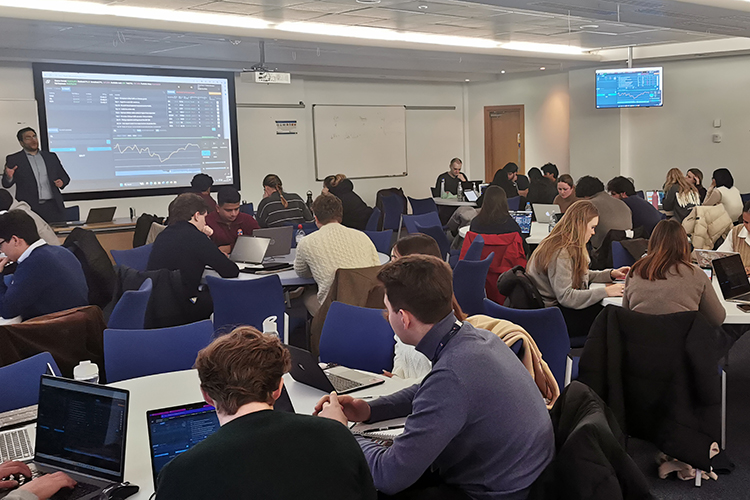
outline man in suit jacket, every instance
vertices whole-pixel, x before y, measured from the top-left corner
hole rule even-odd
[[[64,206],[60,191],[71,181],[56,154],[40,150],[36,133],[33,128],[27,127],[20,130],[17,134],[18,141],[22,145],[22,150],[6,157],[6,162],[1,185],[6,188],[16,185],[16,200],[27,202],[32,210],[48,222],[55,222],[64,220]]]

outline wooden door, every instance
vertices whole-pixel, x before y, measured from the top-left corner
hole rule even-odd
[[[519,174],[525,172],[524,127],[524,105],[513,105],[509,106],[484,106],[485,128],[485,182],[491,182],[496,172],[501,169],[509,162],[515,162],[519,168]]]

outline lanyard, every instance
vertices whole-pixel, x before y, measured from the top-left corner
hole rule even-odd
[[[458,333],[460,329],[463,325],[463,323],[457,320],[454,324],[450,331],[442,338],[436,349],[435,355],[433,356],[432,363],[434,364],[437,360],[440,354],[445,347],[452,338]]]

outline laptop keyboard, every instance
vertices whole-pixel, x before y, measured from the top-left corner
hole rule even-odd
[[[81,498],[93,492],[97,491],[101,487],[87,483],[78,482],[73,489],[64,488],[58,491],[57,493],[50,497],[50,500],[73,500]]]
[[[327,377],[337,392],[342,392],[346,391],[362,386],[363,384],[359,382],[352,380],[333,374],[325,372]]]
[[[15,460],[20,461],[27,460],[33,457],[33,452],[30,439],[28,435],[27,429],[20,429],[5,432],[0,435],[0,463],[11,460]]]

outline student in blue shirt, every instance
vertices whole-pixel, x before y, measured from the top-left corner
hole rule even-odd
[[[622,200],[630,208],[632,215],[632,226],[634,230],[642,229],[641,237],[649,238],[654,228],[661,221],[667,217],[660,212],[650,203],[644,199],[637,196],[633,183],[628,179],[622,176],[617,176],[609,181],[607,185],[607,190],[612,197]]]

